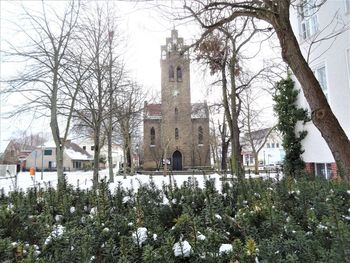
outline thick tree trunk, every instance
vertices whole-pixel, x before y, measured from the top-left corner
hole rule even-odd
[[[63,143],[60,137],[60,131],[57,118],[57,105],[58,83],[58,69],[56,66],[53,70],[52,92],[51,105],[50,125],[52,134],[56,147],[56,159],[57,171],[58,185],[58,189],[60,189],[64,184],[63,165],[63,161],[64,141]],[[56,64],[58,64],[57,59],[55,56]]]
[[[254,172],[255,174],[259,174],[259,165],[258,154],[257,152],[253,152],[254,160]]]
[[[222,141],[222,151],[221,156],[222,154],[221,165],[221,170],[226,171],[227,171],[227,158],[228,146],[226,142],[224,141]]]
[[[284,60],[290,67],[296,77],[302,86],[303,92],[311,109],[311,116],[313,124],[316,126],[327,143],[338,165],[338,170],[344,174],[349,181],[350,179],[350,142],[345,132],[332,111],[322,90],[319,83],[315,77],[312,71],[303,56],[296,39],[289,21],[289,17],[282,17],[274,26],[282,48],[282,56]],[[289,13],[284,15],[289,15]]]
[[[58,148],[56,148],[56,158],[57,174],[61,176],[58,176],[58,183],[59,187],[62,187],[64,184],[64,179],[65,181],[64,174],[64,170],[63,157],[63,153],[64,151],[61,146],[58,150]]]
[[[235,74],[234,76],[236,65],[236,56],[231,56],[229,67],[231,86],[230,96],[231,106],[230,136],[231,138],[231,153],[232,171],[238,178],[243,179],[243,173],[242,164],[241,151],[240,140],[239,142],[240,132],[238,122],[238,116],[239,114],[236,95],[237,94],[236,79]],[[235,43],[232,43],[233,47],[234,53],[235,54]]]

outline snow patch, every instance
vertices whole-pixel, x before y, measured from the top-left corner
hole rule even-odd
[[[124,204],[131,200],[131,197],[129,196],[124,196],[122,202]]]
[[[219,249],[219,255],[223,255],[222,254],[231,252],[233,249],[233,248],[232,244],[222,244]]]
[[[186,240],[184,241],[176,242],[173,247],[173,249],[175,257],[189,257],[192,249],[190,244]]]
[[[65,229],[66,228],[61,225],[55,225],[51,233],[46,239],[44,243],[45,245],[49,245],[47,244],[51,243],[52,239],[56,239],[61,237],[63,234],[65,230]]]
[[[162,203],[165,205],[169,205],[169,199],[164,195],[163,194],[163,199]]]
[[[220,220],[222,220],[222,218],[219,214],[215,214],[215,217]]]
[[[143,243],[147,240],[147,228],[141,227],[142,228],[138,228],[137,231],[132,233],[132,236],[133,242],[141,247]]]
[[[202,234],[198,232],[198,234],[197,239],[202,241],[206,239],[206,237]]]
[[[62,215],[58,215],[58,213],[55,217],[55,220],[57,223],[61,221],[63,217]]]

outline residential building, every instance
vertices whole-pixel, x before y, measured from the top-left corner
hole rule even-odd
[[[282,146],[282,139],[279,133],[275,130],[270,132],[271,128],[266,128],[254,131],[250,134],[245,134],[241,141],[242,148],[243,164],[246,168],[250,168],[254,167],[255,161],[254,155],[252,149],[250,137],[256,149],[262,148],[261,149],[258,154],[258,162],[261,167],[275,165],[281,165],[285,156],[285,152]]]
[[[118,144],[113,143],[112,148],[112,167],[117,169],[118,171],[123,161],[123,151],[122,147]],[[80,146],[80,147],[92,156],[94,156],[94,150],[95,146],[93,140],[88,138],[86,138],[75,142]],[[105,164],[100,164],[100,168],[102,168],[109,167],[108,160],[107,155],[108,157],[108,147],[107,145],[103,145],[100,151],[100,156],[106,160]]]
[[[8,144],[4,152],[1,157],[0,163],[3,164],[20,164],[22,169],[26,168],[25,167],[26,158],[35,148],[35,146],[24,144],[12,139]]]
[[[54,142],[49,142],[37,147],[27,156],[25,165],[26,171],[33,167],[37,170],[53,171],[57,169],[56,158],[56,147]],[[63,157],[63,162],[64,170],[66,171],[87,170],[92,168],[92,163],[93,157],[79,146],[67,139],[65,146]]]
[[[327,1],[320,7],[315,6],[321,1],[309,0],[304,0],[299,2],[300,6],[298,9],[291,9],[291,20],[294,32],[298,38],[301,49],[310,66],[319,82],[331,108],[348,137],[350,137],[350,109],[349,105],[350,99],[350,31],[348,30],[350,22],[350,0]],[[318,176],[323,176],[327,178],[336,175],[336,165],[331,152],[325,141],[318,130],[311,121],[304,125],[300,123],[296,131],[307,130],[308,136],[301,142],[305,151],[302,156],[303,159],[306,163],[306,169],[310,172]],[[299,93],[298,104],[304,108],[310,109],[302,92]],[[301,89],[300,84],[296,81],[297,88]]]
[[[209,115],[208,108],[206,103],[201,103],[191,104],[190,75],[190,60],[183,38],[178,37],[178,30],[171,30],[171,37],[166,38],[166,44],[161,47],[161,104],[149,104],[145,101],[144,116],[144,151],[143,169],[155,169],[165,162],[169,163],[169,168],[175,170],[181,170],[191,168],[201,168],[210,166],[209,127]]]

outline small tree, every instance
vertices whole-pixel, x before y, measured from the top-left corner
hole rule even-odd
[[[307,110],[297,107],[296,102],[299,91],[294,88],[294,82],[289,75],[287,78],[280,81],[276,84],[276,91],[273,100],[275,101],[274,110],[278,116],[278,121],[277,128],[281,131],[283,139],[282,144],[286,152],[286,155],[284,161],[284,171],[285,175],[289,175],[295,177],[299,175],[304,168],[304,163],[300,155],[305,151],[302,148],[301,141],[307,136],[307,130],[296,132],[295,128],[298,121],[302,121],[304,123],[310,120],[307,113]]]

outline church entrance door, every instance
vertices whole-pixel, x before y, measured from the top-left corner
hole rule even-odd
[[[182,170],[182,155],[179,151],[175,151],[173,154],[172,158],[173,160],[172,169],[175,170]]]

